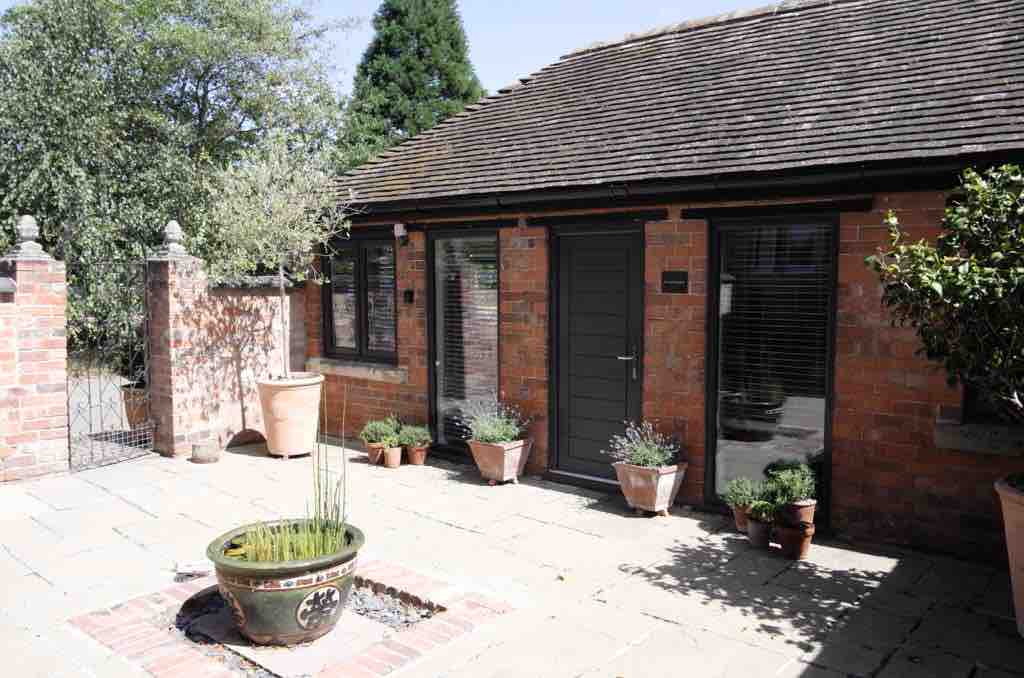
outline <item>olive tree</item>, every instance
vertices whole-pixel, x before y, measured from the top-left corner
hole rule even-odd
[[[332,240],[347,234],[346,202],[339,198],[327,158],[279,132],[271,135],[258,145],[244,151],[239,161],[228,166],[214,176],[211,182],[211,192],[214,197],[209,211],[212,239],[208,271],[213,280],[235,280],[255,272],[277,271],[281,307],[282,373],[285,378],[290,373],[285,298],[286,279],[319,281],[316,264],[317,257],[330,253]]]
[[[891,212],[887,220],[891,230],[891,248],[866,260],[878,274],[883,285],[883,304],[893,312],[897,324],[914,327],[922,343],[921,354],[944,365],[950,385],[967,385],[992,404],[996,412],[1009,421],[1024,422],[1024,231],[1024,171],[1018,165],[1004,165],[981,172],[970,169],[963,174],[961,186],[943,220],[944,232],[933,245],[927,242],[905,243],[897,218]]]

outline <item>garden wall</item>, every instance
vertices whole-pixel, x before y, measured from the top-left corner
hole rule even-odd
[[[64,264],[46,255],[34,240],[38,232],[33,221],[23,217],[18,226],[20,243],[0,261],[0,482],[68,471],[67,360],[65,314],[67,292]]]
[[[281,372],[281,308],[274,279],[253,279],[243,287],[212,287],[199,259],[183,255],[183,251],[164,251],[148,262],[148,303],[150,342],[150,408],[155,427],[154,448],[164,455],[190,455],[193,444],[238,445],[262,439],[263,423],[256,385],[258,378]],[[302,370],[305,363],[305,294],[301,288],[288,290],[286,302],[292,371]]]

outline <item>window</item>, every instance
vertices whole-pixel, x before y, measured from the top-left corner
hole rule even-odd
[[[328,280],[324,287],[325,338],[325,353],[332,357],[352,358],[390,362],[396,360],[396,275],[394,242],[389,240],[352,240],[335,247],[335,252],[329,261]]]

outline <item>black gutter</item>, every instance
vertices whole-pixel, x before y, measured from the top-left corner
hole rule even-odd
[[[812,168],[783,172],[717,176],[701,180],[655,180],[611,183],[598,186],[532,190],[514,193],[479,194],[355,205],[354,223],[380,221],[399,214],[407,221],[415,221],[415,215],[441,216],[445,213],[504,213],[537,209],[638,205],[693,200],[702,196],[721,198],[723,193],[734,192],[749,199],[757,199],[750,193],[758,191],[771,192],[763,197],[778,196],[780,188],[788,194],[839,187],[861,193],[875,185],[875,189],[894,190],[879,182],[894,178],[901,179],[900,190],[909,190],[955,186],[960,172],[967,167],[1008,161],[1012,158],[1020,159],[1022,152],[1013,153],[964,155],[954,158],[924,159],[914,163],[900,162]]]

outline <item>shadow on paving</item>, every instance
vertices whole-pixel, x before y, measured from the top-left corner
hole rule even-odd
[[[1004,574],[984,566],[917,554],[883,555],[828,542],[815,543],[809,561],[792,562],[776,552],[752,549],[744,535],[722,532],[676,543],[668,548],[669,557],[654,566],[619,568],[632,576],[632,582],[597,595],[603,602],[638,605],[645,613],[687,628],[700,628],[723,637],[772,650],[797,659],[783,675],[805,678],[846,675],[888,678],[941,675],[961,678],[1024,676],[1024,640],[1017,635],[1011,612],[1002,602],[1011,600]],[[995,598],[1001,612],[986,609],[985,601]],[[715,530],[710,521],[704,527]]]

